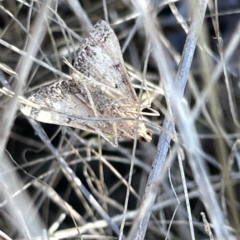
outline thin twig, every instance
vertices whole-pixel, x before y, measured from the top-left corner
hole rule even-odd
[[[96,210],[108,223],[116,234],[119,235],[119,229],[118,227],[112,220],[108,215],[102,208],[95,198],[93,196],[87,189],[73,171],[68,164],[62,157],[58,151],[52,144],[48,137],[47,136],[38,125],[35,121],[29,118],[29,121],[41,139],[45,143],[56,158],[56,159],[59,163],[67,179],[72,182],[73,189],[77,194],[80,190],[83,193],[86,198],[90,203]],[[125,239],[124,235],[122,239]]]
[[[193,15],[193,21],[190,27],[179,68],[179,70],[176,77],[175,86],[173,86],[171,77],[167,72],[167,63],[164,57],[164,53],[156,35],[157,30],[153,27],[155,23],[151,18],[148,11],[149,8],[142,2],[138,0],[138,6],[141,10],[144,17],[144,22],[154,49],[153,52],[164,82],[164,86],[170,101],[175,119],[178,119],[181,134],[183,134],[183,139],[186,141],[187,151],[194,174],[201,170],[201,174],[194,175],[197,183],[200,188],[205,191],[202,195],[204,204],[204,194],[206,195],[206,188],[210,192],[210,196],[215,196],[207,177],[202,165],[202,159],[195,154],[196,149],[200,149],[198,139],[192,136],[196,136],[195,131],[196,131],[191,121],[191,126],[185,126],[184,121],[188,115],[184,116],[185,112],[181,104],[181,99],[186,85],[191,64],[197,41],[198,36],[200,32],[205,14],[207,4],[207,0],[202,0],[195,6],[196,11]],[[142,204],[140,210],[141,218],[137,218],[127,239],[135,239],[140,240],[144,238],[153,205],[155,200],[156,194],[154,187],[160,174],[161,174],[168,150],[171,137],[164,132],[162,132],[159,140],[156,157],[152,166],[153,171],[150,173]],[[216,234],[219,239],[229,239],[230,236],[225,226],[223,217],[217,203],[215,198],[213,197],[209,199],[211,200],[206,206],[210,213],[216,213],[211,215],[213,224],[216,228]],[[166,117],[163,126],[171,133],[174,129],[174,125]],[[163,60],[159,64],[159,56],[156,55],[159,54]],[[203,180],[205,181],[204,188],[200,186]],[[196,144],[198,145],[189,147],[188,143]],[[190,128],[194,132],[188,132]],[[221,225],[221,229],[217,227]]]

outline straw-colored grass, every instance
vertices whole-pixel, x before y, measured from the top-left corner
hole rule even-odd
[[[240,4],[235,1],[217,1],[197,0],[193,1],[89,0],[80,1],[74,0],[59,1],[47,0],[40,1],[6,0],[0,2],[0,158],[1,162],[0,173],[1,204],[0,221],[0,235],[2,239],[126,239],[130,240],[157,239],[240,239],[238,178],[240,180],[239,139],[240,122],[239,117],[240,90],[239,77],[239,61],[240,21],[239,14]],[[23,115],[19,110],[20,104],[32,104],[25,99],[42,87],[63,79],[69,79],[72,71],[64,62],[65,57],[71,64],[76,57],[81,42],[99,19],[104,19],[111,25],[119,40],[129,76],[142,105],[149,105],[162,115],[158,116],[145,115],[144,122],[153,133],[153,141],[146,143],[125,139],[119,140],[117,149],[99,135],[78,129],[38,122]],[[75,116],[92,122],[100,119],[88,119],[76,112]],[[112,119],[105,121],[121,121],[125,119]]]

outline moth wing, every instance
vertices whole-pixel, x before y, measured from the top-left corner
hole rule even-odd
[[[78,55],[75,61],[74,66],[80,72],[89,77],[89,75],[97,81],[114,89],[117,89],[121,91],[123,96],[128,99],[128,102],[137,102],[138,100],[135,91],[130,83],[129,79],[124,63],[120,47],[119,42],[114,32],[110,26],[103,20],[99,20],[95,25],[93,30],[90,32],[89,37],[85,39],[79,50]]]
[[[49,123],[68,126],[79,128],[90,131],[94,131],[95,127],[93,122],[89,122],[87,123],[81,120],[76,119],[70,116],[76,115],[80,117],[94,117],[93,111],[82,101],[75,94],[80,92],[73,80],[63,80],[41,89],[35,94],[32,95],[27,99],[43,107],[43,109],[37,109],[33,107],[27,105],[23,106],[23,104],[20,109],[23,114],[41,122]],[[50,110],[44,110],[44,107]]]
[[[113,123],[109,122],[99,122],[95,121],[83,120],[76,118],[78,116],[84,118],[92,117],[91,118],[96,117],[90,105],[84,102],[85,98],[81,96],[82,92],[77,83],[73,80],[63,80],[49,86],[41,88],[37,93],[30,96],[28,100],[40,106],[40,109],[35,108],[28,105],[23,105],[19,108],[23,114],[32,118],[38,121],[48,123],[73,127],[82,129],[88,131],[92,132],[99,133],[102,137],[116,147],[116,143],[114,143],[109,139],[105,136],[114,136]],[[117,123],[119,132],[118,130],[117,136],[127,136],[132,138],[132,130],[128,128],[125,123]],[[145,130],[145,124],[141,129]],[[140,136],[144,136],[140,130]]]

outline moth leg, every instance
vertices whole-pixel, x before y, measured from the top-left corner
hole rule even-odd
[[[117,147],[118,145],[118,141],[117,143],[114,139],[114,143],[107,138],[102,132],[103,131],[98,130],[100,129],[95,129],[95,131],[109,143],[114,147]]]

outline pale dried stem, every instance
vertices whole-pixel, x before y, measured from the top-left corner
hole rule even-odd
[[[183,140],[188,148],[186,149],[195,180],[197,182],[202,199],[213,223],[217,238],[220,239],[232,239],[226,227],[222,213],[216,200],[215,194],[209,182],[201,156],[196,154],[200,148],[199,140],[195,137],[197,134],[193,122],[188,120],[189,113],[185,110],[181,104],[181,100],[187,81],[193,55],[195,51],[198,36],[201,30],[207,4],[207,0],[202,0],[196,5],[196,11],[193,15],[193,21],[190,27],[184,49],[178,72],[176,78],[175,85],[172,84],[172,76],[170,76],[167,66],[167,62],[164,58],[164,53],[156,35],[157,31],[154,27],[155,23],[151,18],[147,11],[148,7],[141,1],[137,1],[139,9],[140,9],[144,17],[144,22],[152,43],[154,55],[163,80],[167,96],[173,109],[173,114],[178,124]],[[162,179],[163,170],[163,166],[168,152],[171,139],[165,132],[162,132],[159,140],[157,154],[152,166],[154,167],[149,177],[142,204],[137,218],[127,239],[135,239],[139,240],[144,239],[145,234],[157,192],[155,190],[160,182],[159,179]],[[174,131],[174,126],[172,122],[165,118],[163,126],[167,131],[172,132]],[[159,62],[159,56],[161,56],[161,65]]]
[[[45,142],[47,146],[52,153],[56,158],[60,165],[67,179],[72,183],[72,187],[76,193],[78,195],[82,193],[99,214],[107,221],[109,225],[116,234],[119,235],[119,231],[118,227],[108,215],[102,208],[95,198],[93,196],[86,188],[82,183],[81,181],[72,170],[69,166],[67,162],[65,161],[56,148],[54,148],[54,147],[49,139],[39,126],[37,124],[34,120],[30,119],[29,120],[29,121],[43,142]]]
[[[33,26],[32,30],[33,32],[32,37],[29,42],[25,56],[22,60],[19,70],[19,78],[16,85],[15,92],[15,97],[11,98],[8,104],[5,108],[1,119],[0,128],[1,129],[0,134],[0,159],[3,159],[6,145],[8,140],[13,122],[14,121],[18,105],[18,96],[22,96],[23,88],[32,65],[32,59],[28,56],[35,56],[37,52],[37,48],[38,44],[35,44],[41,42],[45,33],[46,29],[44,23],[44,18],[41,16],[48,15],[48,6],[51,5],[52,0],[46,0],[43,5],[39,13],[36,17],[36,20]],[[30,239],[29,234],[25,227],[19,230],[22,231],[26,239]],[[24,218],[22,223],[24,226]],[[39,234],[42,233],[40,229]]]

